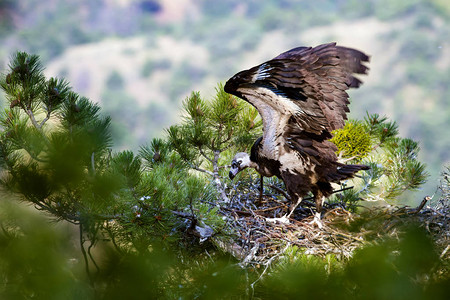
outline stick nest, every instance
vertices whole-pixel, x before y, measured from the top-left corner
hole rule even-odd
[[[220,207],[219,211],[227,222],[226,231],[230,232],[227,238],[214,238],[215,242],[220,248],[236,257],[244,265],[267,265],[286,251],[289,246],[297,246],[306,253],[323,257],[330,254],[334,255],[339,259],[347,259],[351,257],[355,250],[368,243],[375,243],[387,237],[396,239],[400,238],[402,232],[409,224],[421,224],[430,234],[442,259],[449,259],[450,253],[449,247],[450,233],[450,208],[449,199],[442,199],[434,206],[427,206],[432,197],[426,197],[417,208],[388,206],[368,208],[363,208],[360,213],[352,213],[346,210],[344,203],[324,205],[322,217],[323,229],[312,223],[314,213],[313,210],[314,204],[306,200],[299,206],[288,224],[268,222],[266,218],[280,217],[285,214],[290,203],[278,200],[279,195],[264,195],[261,202],[259,198],[259,193],[250,187],[247,193],[236,193],[228,204]]]

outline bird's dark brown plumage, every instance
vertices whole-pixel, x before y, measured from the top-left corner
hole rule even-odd
[[[349,111],[347,89],[360,87],[361,82],[355,74],[366,74],[368,69],[365,63],[369,61],[369,57],[361,51],[338,46],[334,43],[313,47],[300,47],[289,50],[262,64],[240,72],[227,81],[224,88],[226,92],[238,96],[256,107],[263,120],[263,137],[254,143],[248,166],[253,167],[263,176],[277,176],[283,180],[292,199],[302,197],[311,190],[316,197],[318,210],[321,206],[322,196],[328,197],[332,191],[330,182],[338,182],[353,177],[356,172],[369,167],[362,165],[345,165],[338,162],[335,153],[338,149],[329,140],[332,136],[332,131],[343,127]]]

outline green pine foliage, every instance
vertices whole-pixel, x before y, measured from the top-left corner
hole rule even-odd
[[[97,265],[89,250],[101,240],[110,240],[118,251],[149,251],[149,247],[155,240],[178,244],[186,231],[195,227],[212,229],[221,227],[222,221],[211,204],[215,199],[214,191],[203,178],[190,174],[185,161],[162,140],[153,140],[149,147],[143,147],[139,155],[126,151],[115,153],[111,151],[112,142],[110,128],[110,118],[101,116],[99,106],[73,92],[66,81],[56,78],[45,79],[43,69],[37,56],[19,52],[12,59],[7,73],[0,78],[0,84],[10,105],[0,115],[0,164],[2,171],[1,184],[4,192],[34,206],[59,220],[64,220],[77,225],[80,231],[80,242],[87,264]]]
[[[8,173],[2,178],[2,183],[11,191],[22,194],[26,200],[43,209],[53,213],[57,217],[73,222],[79,222],[83,215],[92,213],[89,209],[92,205],[106,204],[108,197],[102,197],[102,201],[94,201],[97,197],[92,190],[88,192],[85,187],[95,188],[95,181],[103,176],[102,159],[107,153],[111,140],[108,133],[109,119],[98,117],[99,107],[71,92],[66,82],[53,78],[46,80],[42,73],[42,69],[37,56],[30,56],[25,53],[18,53],[12,60],[9,73],[1,78],[1,84],[11,108],[5,109],[0,120],[3,129],[0,138],[2,151],[0,159],[3,167]],[[82,194],[94,196],[79,197]]]
[[[341,186],[346,187],[351,184],[355,185],[353,189],[349,189],[334,197],[334,201],[341,201],[346,202],[349,208],[354,210],[360,204],[361,200],[386,202],[390,204],[397,204],[401,195],[406,191],[418,190],[426,181],[428,174],[425,169],[425,165],[419,161],[418,154],[420,149],[418,143],[412,139],[399,137],[397,124],[375,114],[371,115],[367,114],[366,118],[362,121],[351,120],[347,122],[344,128],[335,131],[332,140],[338,148],[338,153],[345,162],[367,164],[371,169],[360,173],[361,179],[355,179],[352,183],[344,182]]]
[[[226,167],[237,150],[249,150],[257,136],[261,134],[262,122],[256,110],[229,94],[223,91],[223,87],[220,83],[216,90],[216,95],[210,102],[203,99],[198,92],[192,93],[190,97],[186,98],[183,104],[183,121],[178,125],[171,126],[167,131],[170,145],[190,168],[204,174],[215,186],[222,200],[228,202],[228,197],[225,192],[225,178],[228,171]]]

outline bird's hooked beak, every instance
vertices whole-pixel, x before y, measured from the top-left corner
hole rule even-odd
[[[239,172],[240,171],[239,168],[234,168],[232,167],[229,172],[229,177],[232,181],[234,178]]]

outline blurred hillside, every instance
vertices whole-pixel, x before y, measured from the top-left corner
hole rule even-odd
[[[384,115],[398,122],[401,135],[421,141],[421,160],[427,163],[431,176],[423,194],[433,194],[438,183],[437,179],[443,165],[450,163],[450,135],[447,131],[450,126],[450,3],[446,0],[345,0],[295,1],[291,0],[247,1],[232,0],[216,2],[204,0],[151,1],[123,0],[30,0],[26,1],[0,0],[0,64],[3,70],[11,54],[17,50],[39,54],[47,67],[46,76],[61,76],[70,81],[75,91],[101,104],[105,113],[112,116],[117,149],[134,149],[161,134],[165,127],[178,122],[181,101],[193,90],[199,90],[205,97],[213,95],[217,82],[226,80],[237,72],[271,58],[283,51],[302,45],[314,46],[320,43],[335,41],[341,45],[358,48],[371,55],[370,73],[361,89],[350,92],[352,100],[351,118],[363,118],[367,111]]]

